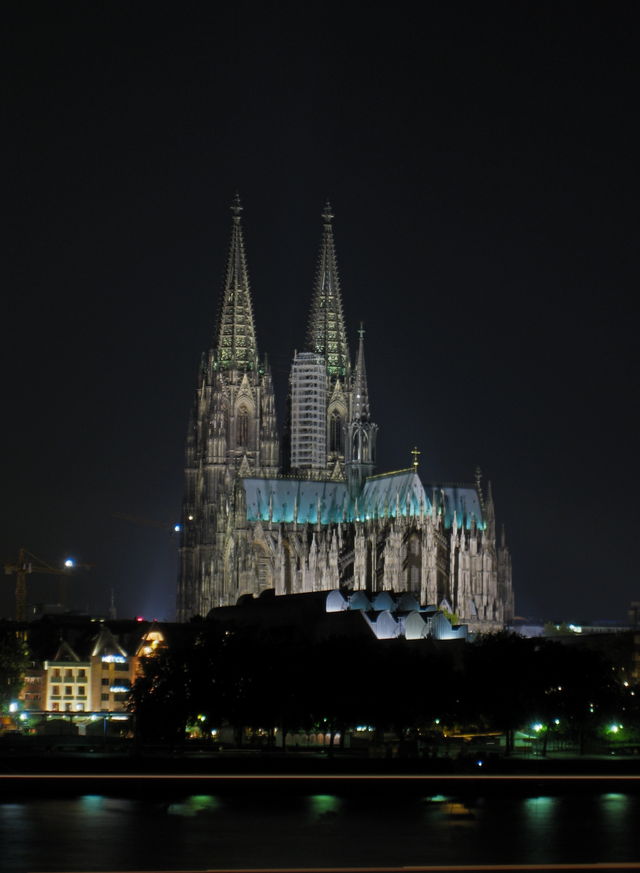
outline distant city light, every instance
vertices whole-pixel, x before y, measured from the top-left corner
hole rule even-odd
[[[181,530],[181,525],[178,523],[177,522],[174,526],[174,532],[180,532]]]
[[[537,733],[543,730],[544,726],[542,723],[538,722],[532,725],[532,730],[536,732]]]
[[[189,515],[188,518],[189,521],[193,521],[194,520],[194,516],[193,515]]]
[[[64,566],[68,568],[71,568],[75,567],[75,563],[74,559],[71,558],[67,558],[64,562]]]
[[[555,719],[554,720],[554,724],[558,725],[560,724],[560,720],[561,719],[557,718]]]
[[[18,703],[16,702],[11,702],[9,705],[9,713],[13,713],[18,711]]]
[[[482,767],[484,762],[482,760],[478,760],[476,763],[478,767]]]

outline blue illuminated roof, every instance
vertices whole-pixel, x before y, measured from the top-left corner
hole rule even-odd
[[[443,510],[445,528],[451,528],[453,521],[455,511],[458,525],[470,529],[473,519],[479,529],[484,529],[485,525],[479,496],[476,487],[472,485],[449,485],[429,484],[425,486],[426,493],[430,496],[431,502],[436,501],[436,505]]]
[[[358,501],[358,518],[394,517],[398,514],[404,516],[414,516],[420,514],[421,500],[425,514],[431,510],[431,504],[426,495],[418,474],[413,470],[408,470],[372,477],[366,480],[362,494]]]
[[[245,478],[243,482],[246,496],[247,517],[249,521],[269,521],[270,513],[273,522],[294,522],[294,511],[298,523],[318,523],[318,510],[320,510],[320,524],[341,522],[348,519],[349,503],[347,487],[345,481],[333,481],[297,480],[293,478],[273,479]]]
[[[247,515],[249,521],[291,522],[321,524],[399,516],[412,517],[433,512],[434,503],[438,513],[442,512],[445,528],[451,528],[455,511],[458,525],[470,528],[473,519],[480,528],[484,527],[480,498],[475,487],[471,485],[423,485],[416,471],[411,469],[368,478],[360,494],[355,500],[351,498],[345,481],[286,478],[246,478],[242,480],[245,492]]]

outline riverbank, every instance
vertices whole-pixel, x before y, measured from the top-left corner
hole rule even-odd
[[[257,780],[273,778],[296,779],[304,777],[324,779],[334,776],[339,779],[374,777],[384,780],[426,777],[477,779],[488,777],[582,778],[586,777],[640,780],[640,755],[594,755],[574,756],[564,753],[535,756],[464,754],[453,757],[379,759],[343,755],[338,752],[293,753],[268,750],[234,750],[192,753],[188,748],[126,747],[119,746],[97,750],[70,749],[27,752],[15,748],[0,750],[0,777],[39,775],[43,778],[62,776],[78,778],[118,777],[181,778],[253,778]]]

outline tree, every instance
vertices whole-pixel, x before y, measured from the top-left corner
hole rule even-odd
[[[0,628],[0,710],[7,710],[11,701],[16,700],[22,688],[25,672],[28,665],[28,650],[21,633],[17,631],[13,625],[8,623],[1,623]]]

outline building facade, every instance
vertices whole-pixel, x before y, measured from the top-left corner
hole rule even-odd
[[[426,483],[419,474],[417,462],[407,469],[375,475],[377,426],[372,420],[365,364],[364,330],[360,327],[356,357],[352,368],[343,311],[330,205],[323,210],[323,231],[304,351],[294,356],[290,377],[289,412],[280,455],[273,384],[266,359],[259,358],[238,197],[232,207],[231,245],[214,347],[202,361],[187,441],[177,606],[179,622],[237,602],[240,596],[272,589],[279,595],[342,589],[412,593],[422,604],[443,605],[473,630],[499,629],[514,615],[510,556],[503,534],[498,543],[491,485],[484,489],[479,475],[469,484]]]
[[[52,659],[44,661],[45,690],[45,704],[43,709],[50,712],[123,712],[126,708],[128,695],[137,673],[139,657],[129,655],[107,627],[103,625],[88,650],[79,652],[66,641],[62,640]]]

